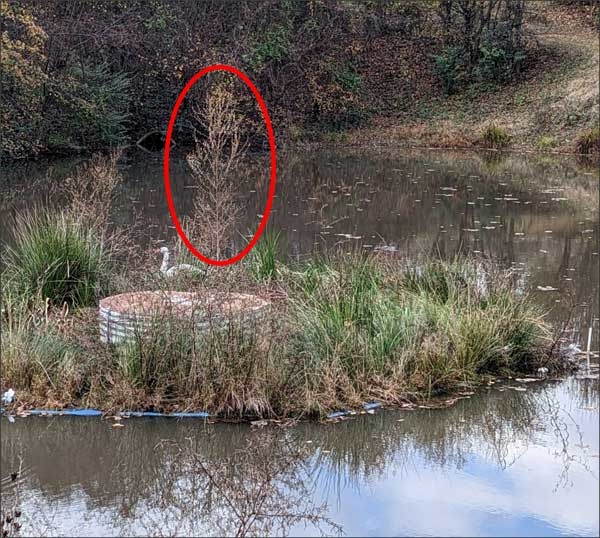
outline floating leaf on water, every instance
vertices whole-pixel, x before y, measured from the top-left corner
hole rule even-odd
[[[349,239],[354,239],[359,240],[357,239],[362,239],[362,236],[357,236],[350,234],[341,233],[337,233],[336,236],[343,237]]]
[[[267,426],[268,424],[269,423],[265,420],[260,420],[256,421],[250,421],[251,427],[257,428],[257,427],[261,428]]]

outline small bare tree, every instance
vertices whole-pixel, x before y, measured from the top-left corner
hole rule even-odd
[[[69,208],[72,213],[88,225],[101,232],[105,231],[108,221],[109,213],[118,189],[123,179],[118,169],[117,163],[121,155],[120,151],[114,151],[107,155],[96,154],[91,157],[89,161],[78,167],[74,175],[67,178],[63,185],[63,191],[69,200]]]
[[[187,155],[187,161],[197,182],[198,191],[194,200],[194,216],[186,222],[189,233],[209,255],[218,259],[222,256],[232,237],[239,210],[234,198],[233,174],[238,171],[245,152],[245,144],[241,142],[242,118],[236,113],[234,95],[223,83],[209,91],[204,106],[197,106],[194,110],[194,115],[202,134],[195,133],[195,149]]]

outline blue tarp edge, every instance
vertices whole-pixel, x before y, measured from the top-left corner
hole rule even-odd
[[[59,416],[81,416],[86,417],[103,416],[103,412],[97,409],[68,409],[56,410],[34,409],[25,411],[26,414],[40,416],[40,415]],[[129,417],[163,417],[186,418],[208,418],[210,415],[206,412],[186,412],[164,413],[144,411],[146,412],[125,411],[117,414],[118,416]],[[3,413],[7,414],[5,410],[2,410]]]

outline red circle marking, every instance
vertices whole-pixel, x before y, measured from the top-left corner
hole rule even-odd
[[[164,185],[170,214],[178,234],[183,242],[194,256],[206,263],[216,266],[225,266],[236,263],[245,257],[255,245],[266,227],[272,204],[275,191],[276,175],[276,150],[273,129],[266,105],[259,91],[248,77],[241,71],[231,66],[223,64],[216,64],[207,67],[196,73],[187,83],[179,95],[172,110],[166,134],[163,165]],[[173,201],[170,181],[169,162],[172,133],[179,109],[187,93],[200,78],[213,71],[226,71],[232,73],[241,79],[251,91],[258,103],[264,118],[267,131],[270,149],[270,178],[268,198],[262,218],[255,234],[243,250],[231,258],[223,260],[216,260],[203,255],[194,246],[185,234],[178,218]]]

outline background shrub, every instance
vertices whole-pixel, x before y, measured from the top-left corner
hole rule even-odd
[[[481,139],[482,144],[486,147],[498,149],[508,146],[511,140],[510,136],[505,129],[495,124],[490,124],[483,131]]]

